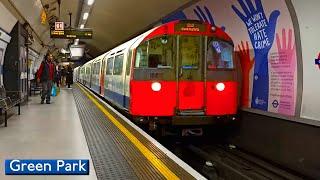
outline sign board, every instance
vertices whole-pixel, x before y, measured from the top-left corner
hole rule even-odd
[[[67,30],[50,30],[50,36],[51,38],[64,39],[92,39],[93,32],[91,31],[93,30],[83,29],[76,29],[72,30],[65,29]]]
[[[64,29],[64,22],[55,22],[55,30],[58,31],[63,31]]]
[[[41,20],[41,24],[44,24],[42,25],[46,24],[47,18],[46,12],[43,10],[41,12],[41,16],[40,14],[41,18],[40,16]]]

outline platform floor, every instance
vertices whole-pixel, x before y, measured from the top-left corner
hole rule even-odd
[[[92,161],[79,118],[77,110],[73,96],[72,89],[61,89],[60,95],[52,99],[52,104],[49,105],[45,104],[41,105],[39,96],[30,97],[30,100],[27,105],[21,107],[21,116],[16,115],[16,110],[12,111],[13,116],[8,121],[8,127],[3,127],[3,123],[0,127],[0,180],[7,180],[24,179],[29,180],[49,180],[53,179],[66,180],[72,180],[76,179],[85,180],[93,180],[97,179],[94,167],[90,166],[90,176],[4,176],[4,160],[16,158],[27,159],[90,159],[90,163],[92,166]]]
[[[48,105],[46,104],[40,105],[40,96],[31,97],[27,105],[23,106],[21,116],[14,114],[8,121],[8,128],[0,126],[0,162],[4,162],[5,159],[90,159],[90,176],[4,176],[4,163],[0,164],[0,179],[46,179],[63,179],[97,179],[101,180],[110,179],[204,179],[203,177],[145,133],[115,111],[108,105],[101,101],[91,92],[82,86],[75,84],[73,89],[61,89],[60,95],[52,99],[52,104]]]

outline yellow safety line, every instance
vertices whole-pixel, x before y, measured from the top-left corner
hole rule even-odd
[[[127,129],[106,110],[98,101],[83,88],[79,85],[77,84],[80,88],[95,105],[101,110],[116,127],[133,143],[136,147],[161,173],[166,179],[179,179],[165,164],[140,141]]]

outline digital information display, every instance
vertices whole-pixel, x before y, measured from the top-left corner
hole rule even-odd
[[[61,160],[45,160],[41,159],[37,160],[27,160],[12,159],[8,160],[5,160],[5,174],[8,175],[89,175],[89,160],[87,159],[65,160],[59,159]]]
[[[206,30],[206,26],[203,24],[196,23],[190,22],[183,22],[176,24],[175,29],[176,32],[205,32]]]
[[[67,30],[69,29],[61,30],[57,30],[51,29],[50,32],[50,36],[51,38],[64,39],[92,39],[93,31],[91,30],[87,30],[83,29],[79,30]]]

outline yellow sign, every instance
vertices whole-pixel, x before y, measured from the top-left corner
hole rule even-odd
[[[46,24],[47,18],[46,12],[43,10],[42,9],[41,16],[41,24]]]

